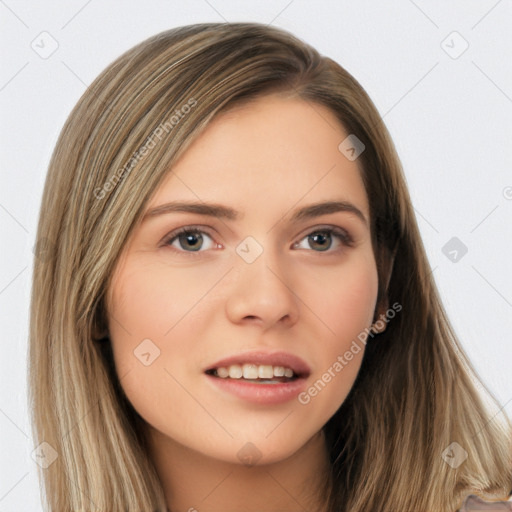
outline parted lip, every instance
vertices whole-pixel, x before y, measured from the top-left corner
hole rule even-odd
[[[299,377],[308,377],[312,371],[304,360],[299,357],[289,353],[283,352],[272,352],[250,351],[224,358],[206,367],[204,372],[214,370],[220,367],[228,367],[235,364],[241,365],[246,364],[281,366],[289,368]]]

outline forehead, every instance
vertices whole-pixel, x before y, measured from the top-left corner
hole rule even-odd
[[[297,98],[284,97],[274,94],[259,98],[217,115],[175,164],[153,197],[148,208],[169,200],[176,199],[211,202],[226,202],[242,211],[255,207],[262,213],[276,203],[282,206],[336,198],[350,200],[368,215],[368,203],[358,161],[349,161],[337,147],[349,134],[330,110],[324,106]]]

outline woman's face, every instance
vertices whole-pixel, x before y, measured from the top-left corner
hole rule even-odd
[[[187,150],[152,197],[147,212],[151,212],[135,230],[116,267],[108,297],[109,326],[117,373],[128,399],[156,436],[217,459],[233,462],[271,463],[295,453],[319,432],[344,401],[356,378],[364,351],[356,337],[371,325],[377,296],[377,272],[371,244],[368,202],[357,161],[348,160],[338,147],[349,135],[327,108],[300,100],[270,95],[218,116]],[[334,202],[345,203],[345,208],[316,206]],[[176,234],[178,229],[188,227],[192,233]],[[293,379],[288,381],[289,370],[295,370]],[[199,205],[188,209],[179,203]]]

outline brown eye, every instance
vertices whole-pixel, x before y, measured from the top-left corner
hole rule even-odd
[[[201,234],[196,232],[190,232],[186,233],[183,233],[177,236],[177,238],[179,241],[181,248],[186,248],[186,249],[190,248],[191,250],[195,251],[199,250],[203,242],[203,238]]]
[[[344,246],[349,248],[353,242],[349,234],[345,231],[338,228],[323,228],[312,232],[302,239],[307,241],[307,247],[301,247],[300,245],[302,241],[295,244],[294,247],[301,249],[312,249],[316,252],[334,252]],[[329,251],[333,246],[333,240],[338,239],[338,245],[333,250]]]
[[[308,236],[310,246],[313,248],[318,248],[322,251],[328,250],[332,244],[332,237],[330,233],[324,232],[320,232]]]

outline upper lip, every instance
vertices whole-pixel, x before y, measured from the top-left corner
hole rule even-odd
[[[297,356],[286,352],[273,352],[251,351],[224,358],[207,367],[205,371],[213,370],[222,367],[228,367],[235,364],[241,365],[246,364],[281,366],[291,369],[298,377],[307,377],[311,372],[310,368],[304,360]]]

